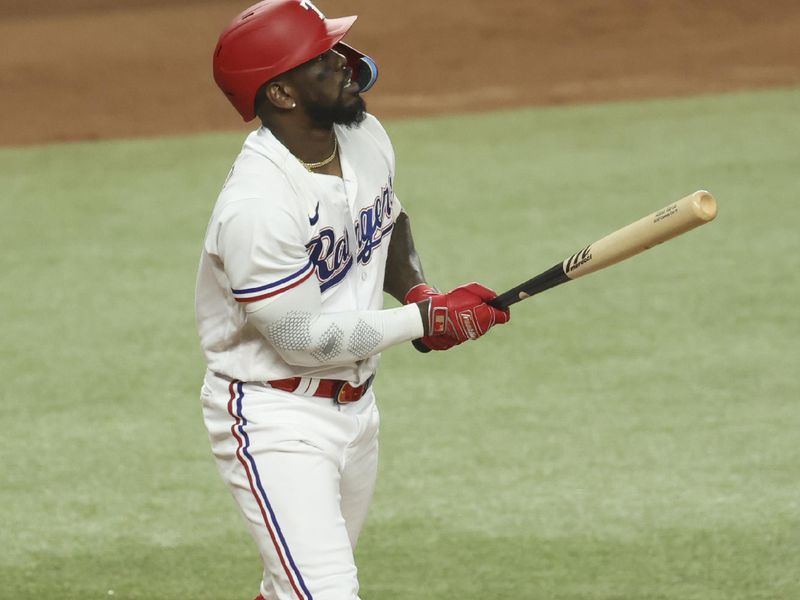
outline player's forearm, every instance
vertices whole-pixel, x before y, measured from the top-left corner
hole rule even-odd
[[[316,282],[308,282],[270,302],[256,303],[247,307],[248,319],[269,342],[288,364],[307,367],[353,363],[379,353],[389,347],[418,338],[425,332],[417,305],[411,305],[384,310],[353,311],[334,313],[321,313],[310,286],[315,286]]]
[[[394,226],[388,251],[384,282],[384,291],[402,303],[407,292],[416,285],[425,282],[425,278],[422,267],[420,258],[416,251],[411,233],[410,220],[405,212],[400,212]]]

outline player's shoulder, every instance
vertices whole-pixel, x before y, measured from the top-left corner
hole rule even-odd
[[[274,140],[274,137],[262,128],[248,135],[239,154],[235,160],[221,190],[220,200],[224,202],[239,202],[243,200],[261,197],[273,201],[287,200],[296,194],[287,174],[286,166],[288,151]]]
[[[293,204],[294,196],[293,190],[279,173],[271,173],[272,169],[270,165],[265,163],[262,169],[253,168],[252,161],[244,160],[236,160],[218,196],[216,210],[217,214],[236,212],[260,212],[272,210]]]
[[[279,166],[257,154],[243,151],[234,162],[219,194],[213,213],[212,219],[221,222],[236,218],[250,219],[254,221],[276,220],[282,215],[302,216],[303,203],[296,190]]]
[[[234,239],[245,242],[256,236],[279,237],[289,235],[303,241],[307,235],[308,221],[302,204],[298,202],[289,186],[264,188],[252,185],[249,181],[241,186],[237,185],[238,181],[235,170],[225,187],[220,193],[213,211],[206,236],[209,249],[217,248],[222,238],[227,239],[229,244]]]

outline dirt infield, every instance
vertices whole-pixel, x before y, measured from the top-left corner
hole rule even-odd
[[[375,57],[381,68],[381,81],[366,97],[372,111],[384,117],[487,110],[502,107],[679,95],[800,84],[800,1],[776,0],[766,4],[748,0],[569,0],[438,0],[319,0],[318,4],[328,15],[360,14],[360,18],[347,40]],[[0,35],[5,49],[0,58],[3,115],[0,144],[11,145],[63,140],[172,134],[212,130],[247,129],[215,87],[210,72],[210,56],[221,28],[249,2],[228,0],[5,0],[0,8]]]

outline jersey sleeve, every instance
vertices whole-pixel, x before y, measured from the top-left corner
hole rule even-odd
[[[262,198],[253,198],[232,202],[223,212],[219,221],[216,244],[223,268],[231,287],[231,292],[236,302],[247,303],[275,297],[299,285],[314,274],[314,265],[306,250],[307,235],[297,217],[285,207]]]

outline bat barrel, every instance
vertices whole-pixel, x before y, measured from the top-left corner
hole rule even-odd
[[[564,271],[570,279],[575,279],[619,262],[693,229],[714,219],[717,213],[717,203],[713,196],[705,190],[700,190],[681,199],[606,236],[564,261],[563,265]]]

